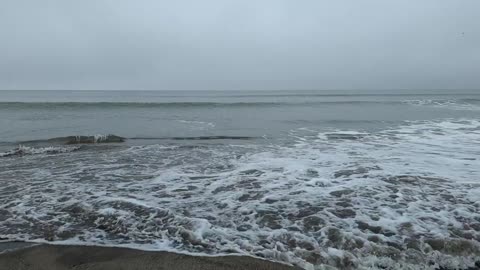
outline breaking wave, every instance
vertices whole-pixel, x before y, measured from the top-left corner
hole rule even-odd
[[[302,130],[291,130],[293,141],[288,144],[258,144],[256,140],[236,145],[230,143],[188,148],[163,144],[133,146],[100,155],[94,151],[79,151],[74,162],[62,163],[63,158],[27,160],[22,165],[10,159],[0,165],[0,179],[7,179],[0,187],[0,194],[7,198],[0,207],[0,238],[29,241],[78,244],[112,245],[154,250],[166,249],[199,254],[219,254],[240,253],[294,264],[309,269],[469,269],[480,262],[480,186],[479,180],[480,120],[464,119],[437,121],[413,121],[376,132],[353,130],[311,130],[309,134]]]
[[[217,140],[250,140],[259,138],[260,137],[244,136],[221,135],[211,136],[196,136],[174,137],[136,137],[128,138],[122,137],[115,135],[95,135],[89,136],[80,135],[76,136],[57,137],[49,139],[43,140],[33,140],[21,142],[18,144],[43,144],[41,143],[56,144],[72,145],[77,144],[92,144],[115,143],[121,143],[127,140],[159,140],[157,141],[166,140],[182,141],[185,140],[200,141]]]
[[[28,155],[43,154],[52,154],[67,153],[75,151],[80,149],[80,147],[52,147],[54,146],[46,147],[39,147],[39,148],[20,145],[19,146],[12,150],[5,152],[0,152],[0,157],[22,156]]]
[[[193,141],[200,140],[249,140],[256,139],[259,137],[243,136],[188,136],[186,137],[138,137],[130,138],[128,139],[135,140],[186,140],[195,140]]]
[[[110,135],[112,134],[106,135],[99,134],[97,135],[86,135],[88,136],[82,135],[73,136],[57,137],[53,138],[44,140],[34,140],[22,142],[23,144],[32,143],[46,143],[63,144],[67,145],[76,144],[88,144],[111,143],[118,143],[125,142],[126,138],[115,135]]]

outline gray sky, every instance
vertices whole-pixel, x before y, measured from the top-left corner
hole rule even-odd
[[[252,89],[459,89],[480,89],[480,0],[257,0],[81,0],[3,0],[0,4],[0,89]]]

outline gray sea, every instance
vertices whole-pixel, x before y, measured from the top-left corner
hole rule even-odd
[[[292,264],[308,269],[436,269],[480,267],[480,91],[365,91],[0,91],[0,240],[5,241],[21,241],[129,247],[148,250],[166,250],[206,256],[230,254],[249,255]]]

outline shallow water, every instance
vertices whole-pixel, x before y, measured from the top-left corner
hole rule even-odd
[[[446,92],[336,92],[40,92],[0,92],[0,239],[125,246],[144,249],[173,250],[198,254],[242,253],[295,264],[308,269],[322,269],[325,265],[342,268],[422,269],[440,267],[471,267],[480,259],[480,93]]]

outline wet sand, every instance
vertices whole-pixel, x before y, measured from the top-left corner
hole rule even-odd
[[[147,270],[153,269],[158,270],[244,270],[254,269],[257,270],[294,270],[299,268],[244,256],[202,257],[192,256],[167,252],[145,251],[123,248],[80,246],[42,245],[39,245],[11,251],[6,251],[0,255],[0,270],[52,270],[50,269],[61,270],[71,269],[80,270],[120,270],[124,269]],[[17,244],[13,244],[3,243],[3,250],[15,248]],[[21,247],[20,243],[17,247]]]

